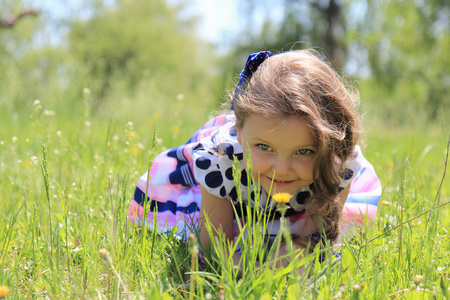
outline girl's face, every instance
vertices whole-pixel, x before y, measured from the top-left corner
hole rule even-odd
[[[252,176],[261,186],[268,193],[286,192],[292,194],[300,188],[310,185],[313,181],[313,169],[317,150],[314,138],[306,122],[302,119],[296,116],[290,116],[286,118],[280,117],[267,117],[255,115],[247,118],[243,126],[239,128],[237,137],[239,142],[244,147],[244,159],[246,158],[247,144],[251,153],[252,171]]]

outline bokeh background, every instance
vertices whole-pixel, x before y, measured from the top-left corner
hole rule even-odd
[[[226,90],[231,90],[237,75],[250,52],[268,49],[276,51],[313,47],[330,60],[333,66],[361,91],[361,110],[371,128],[378,126],[410,129],[418,125],[440,123],[450,116],[450,2],[440,0],[422,1],[350,0],[269,1],[163,0],[80,0],[62,1],[40,0],[0,0],[0,57],[0,111],[2,123],[26,123],[34,100],[39,99],[50,113],[72,117],[87,109],[93,118],[129,119],[141,126],[149,128],[159,121],[160,131],[171,130],[175,135],[193,132],[181,127],[198,127],[227,97]]]

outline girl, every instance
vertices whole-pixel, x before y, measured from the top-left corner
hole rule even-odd
[[[303,247],[310,243],[312,248],[324,237],[333,242],[338,238],[341,228],[350,227],[366,218],[374,219],[381,192],[381,186],[372,166],[363,156],[358,145],[360,130],[357,110],[358,96],[347,89],[334,70],[311,50],[302,50],[273,55],[268,50],[250,55],[242,72],[234,95],[231,101],[231,110],[228,114],[220,115],[209,121],[182,146],[162,152],[154,161],[151,170],[140,178],[129,211],[129,219],[141,224],[146,201],[146,223],[152,228],[154,220],[163,231],[175,230],[179,235],[199,227],[202,244],[208,243],[210,238],[203,224],[206,214],[216,231],[223,231],[227,239],[232,240],[237,234],[234,220],[233,205],[240,207],[232,169],[234,158],[238,160],[241,174],[240,187],[243,202],[255,208],[255,193],[259,192],[260,208],[266,213],[275,213],[269,235],[276,235],[279,228],[279,222],[272,194],[282,192],[292,194],[286,214],[294,240],[298,246]],[[251,183],[247,179],[247,149],[251,158]]]

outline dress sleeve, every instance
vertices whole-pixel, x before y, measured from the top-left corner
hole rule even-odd
[[[352,158],[344,162],[343,166],[342,171],[339,172],[339,176],[341,180],[338,191],[340,192],[346,188],[353,180],[357,175],[361,168],[363,156],[360,147],[357,145],[354,150]]]
[[[239,162],[239,167],[241,174],[241,181],[248,178],[243,165],[243,159],[242,148],[237,142],[229,141],[224,141],[216,143],[214,133],[212,136],[201,140],[199,144],[193,149],[193,159],[194,163],[193,168],[195,178],[202,187],[211,194],[220,198],[225,198],[236,203],[238,198],[233,175],[233,166],[235,156]]]

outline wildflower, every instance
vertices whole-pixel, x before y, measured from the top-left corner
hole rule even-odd
[[[53,110],[51,110],[45,109],[43,113],[45,114],[43,115],[49,116],[53,116],[55,115],[55,111]]]
[[[40,100],[36,99],[37,100],[34,100],[33,104],[34,112],[36,113],[40,113],[43,107],[41,104]],[[30,116],[31,118],[33,117],[31,116]]]
[[[92,93],[91,92],[90,88],[86,87],[83,89],[83,94],[84,96],[88,96]]]
[[[7,296],[9,292],[9,290],[8,286],[3,285],[1,286],[0,287],[0,298],[3,298]]]
[[[30,161],[29,160],[25,160],[23,163],[23,164],[25,168],[29,168],[30,164]]]
[[[424,276],[420,275],[419,276],[418,274],[414,276],[413,279],[414,283],[417,285],[418,285],[423,282]]]
[[[18,137],[14,136],[13,135],[12,140],[15,144],[18,140]]]
[[[289,203],[290,200],[292,196],[288,193],[277,193],[272,196],[272,198],[278,203],[282,203],[284,204]]]
[[[180,126],[176,124],[172,126],[171,130],[174,135],[178,135],[180,132]]]
[[[390,160],[387,164],[388,168],[391,170],[393,170],[394,166],[394,163],[391,161]]]
[[[131,151],[130,149],[131,154],[135,155],[139,153],[141,149],[139,147],[135,146],[131,148]]]
[[[225,299],[225,291],[223,287],[221,286],[219,286],[218,297],[218,299],[223,300],[221,299]]]

